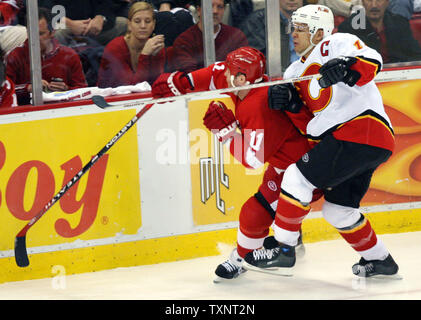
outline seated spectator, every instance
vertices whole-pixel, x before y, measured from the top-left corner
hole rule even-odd
[[[380,0],[376,1],[366,0],[362,0],[362,4],[365,10],[365,19],[360,19],[359,12],[355,13],[338,26],[338,31],[341,32],[354,34],[360,38],[367,45],[375,49],[382,55],[384,63],[388,63],[412,61],[421,60],[421,49],[416,39],[413,37],[409,22],[407,19],[399,15],[396,15],[386,10],[389,4],[389,0]]]
[[[254,4],[252,0],[231,0],[229,6],[230,4],[230,8],[229,25],[239,28],[241,24],[254,10]]]
[[[19,20],[20,14],[23,8],[23,5],[20,0],[0,0],[0,49],[6,53],[12,50],[16,47],[22,45],[27,38],[26,26],[19,25]]]
[[[389,0],[389,5],[388,10],[391,12],[402,16],[409,20],[410,20],[412,16],[414,13],[414,0]]]
[[[114,12],[116,17],[122,17],[127,18],[128,16],[128,10],[130,6],[131,3],[135,1],[131,0],[113,0],[113,12]]]
[[[113,39],[124,34],[127,28],[127,19],[124,17],[116,17],[113,11],[114,5],[113,0],[39,0],[39,5],[43,6],[50,9],[56,5],[61,5],[66,9],[64,19],[66,27],[56,30],[55,36],[61,44],[68,46],[72,46],[72,42],[76,41],[79,42],[85,37],[92,39],[104,46]]]
[[[189,1],[178,1],[158,0],[157,7],[159,8],[155,15],[156,15],[156,23],[154,33],[164,35],[165,39],[165,46],[167,47],[172,46],[176,38],[190,27],[194,25],[194,20],[192,15],[190,11],[186,9],[186,5],[187,5]]]
[[[17,99],[16,97],[14,84],[11,79],[9,79],[6,75],[6,70],[4,58],[4,51],[0,49],[0,106],[1,108],[6,107],[12,107],[17,106]]]
[[[362,0],[319,0],[318,3],[327,6],[331,9],[335,16],[337,15],[347,17],[354,13],[362,7]],[[389,0],[389,5],[388,10],[393,13],[398,14],[404,17],[409,20],[412,16],[414,12],[414,0]]]
[[[298,8],[303,6],[303,0],[279,0],[280,7],[281,41],[281,58],[282,70],[284,71],[291,63],[299,58],[294,49],[292,34],[289,31],[289,20],[293,12]],[[265,15],[265,8],[257,10],[248,16],[240,26],[240,28],[245,34],[251,46],[257,49],[266,55],[266,48]]]
[[[78,55],[73,49],[60,45],[54,37],[54,31],[51,24],[51,19],[50,10],[43,8],[39,8],[39,31],[41,55],[42,77],[43,91],[64,91],[87,86],[81,63]],[[29,49],[28,41],[25,41],[24,45],[16,48],[7,55],[7,75],[15,83],[18,100],[19,105],[30,103],[30,92],[32,91],[30,66]]]
[[[318,4],[324,5],[330,8],[335,16],[349,17],[351,14],[355,12],[355,7],[361,8],[361,0],[320,0],[315,2]]]
[[[194,1],[188,0],[152,0],[153,5],[159,10],[157,11],[170,11],[175,8],[187,8],[187,6],[191,4]]]
[[[102,88],[109,87],[115,87],[123,85],[133,85],[147,80],[151,85],[164,70],[166,59],[166,55],[164,45],[164,37],[161,35],[152,35],[155,25],[154,9],[152,5],[146,2],[140,1],[132,4],[129,10],[128,21],[128,30],[126,35],[118,37],[110,42],[106,47],[103,54],[98,75],[98,86]]]
[[[202,16],[202,11],[200,5],[200,0],[196,0],[196,8],[198,16],[198,23],[194,25],[178,36],[174,42],[174,63],[175,69],[188,73],[204,67],[203,25]],[[213,18],[213,22],[215,38],[215,55],[216,61],[224,61],[228,53],[240,47],[247,46],[248,42],[246,37],[240,29],[221,23],[224,14],[225,4],[225,0],[212,0]]]

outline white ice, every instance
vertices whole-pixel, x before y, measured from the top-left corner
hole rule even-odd
[[[277,276],[249,271],[236,280],[217,284],[213,283],[215,267],[227,258],[232,248],[225,244],[220,246],[222,255],[168,263],[124,268],[53,278],[5,283],[0,285],[0,299],[14,299],[91,300],[126,299],[149,300],[273,300],[340,300],[379,299],[408,300],[421,299],[421,232],[379,235],[400,267],[399,273],[403,280],[364,279],[354,276],[351,271],[352,264],[358,261],[359,257],[342,239],[306,244],[306,255],[298,260],[292,277]]]

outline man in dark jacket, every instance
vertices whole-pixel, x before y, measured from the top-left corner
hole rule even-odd
[[[389,4],[388,0],[371,1],[367,0],[362,0],[365,11],[365,20],[360,18],[361,12],[356,12],[337,27],[339,32],[355,34],[357,36],[369,46],[381,53],[384,63],[389,63],[413,61],[421,60],[421,48],[416,39],[414,39],[408,20],[401,16],[393,14],[387,10]]]
[[[173,63],[173,70],[182,71],[188,73],[204,67],[203,29],[202,12],[200,0],[196,0],[196,8],[198,15],[199,21],[178,36],[175,40],[173,45],[174,49]],[[215,46],[215,57],[216,61],[224,61],[229,53],[234,50],[248,45],[247,38],[240,29],[221,23],[225,10],[226,0],[212,0],[212,6]]]

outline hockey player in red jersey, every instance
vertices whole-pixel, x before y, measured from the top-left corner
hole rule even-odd
[[[331,34],[334,26],[333,15],[329,8],[319,5],[308,5],[296,10],[292,16],[294,46],[301,59],[290,65],[283,76],[287,78],[320,73],[321,79],[301,82],[294,85],[280,85],[271,87],[269,91],[269,104],[272,109],[298,112],[302,109],[308,108],[314,116],[305,129],[308,136],[317,144],[298,161],[287,168],[281,186],[274,227],[274,235],[279,244],[273,248],[256,250],[246,255],[245,260],[251,266],[262,269],[275,267],[290,268],[295,264],[294,246],[297,242],[302,221],[310,210],[310,202],[315,188],[323,190],[325,200],[322,210],[323,217],[337,229],[341,235],[361,257],[359,262],[353,265],[352,270],[354,274],[363,277],[380,275],[393,276],[398,272],[398,266],[381,240],[377,237],[368,220],[361,214],[359,209],[361,200],[368,189],[372,175],[376,168],[390,157],[394,148],[394,135],[390,120],[385,112],[381,96],[373,80],[381,68],[382,59],[379,53],[365,45],[360,39],[353,35],[339,33]]]
[[[14,84],[6,75],[6,74],[3,51],[0,48],[0,107],[13,107],[17,106],[17,100],[15,92],[15,88]]]
[[[212,101],[204,117],[204,125],[210,130],[216,134],[220,141],[227,145],[232,155],[246,167],[256,169],[267,163],[269,164],[257,193],[248,199],[243,205],[240,212],[237,236],[237,247],[232,253],[229,259],[218,266],[215,272],[219,278],[230,279],[235,278],[245,271],[242,266],[244,256],[253,250],[262,247],[274,220],[276,207],[284,171],[288,165],[295,162],[310,148],[307,139],[295,128],[290,120],[283,111],[273,110],[268,107],[268,87],[264,87],[246,90],[241,90],[241,86],[268,80],[265,74],[265,57],[261,52],[250,47],[242,47],[230,53],[225,62],[219,62],[205,68],[186,74],[179,72],[161,75],[152,86],[153,96],[157,98],[183,94],[193,91],[199,91],[217,89],[238,86],[239,90],[235,93],[229,93],[235,105],[235,114],[220,101]],[[265,243],[265,247],[270,247],[270,237]]]

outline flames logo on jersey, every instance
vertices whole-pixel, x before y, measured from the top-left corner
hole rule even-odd
[[[327,107],[331,101],[333,92],[332,87],[324,88],[325,89],[319,87],[317,80],[305,80],[307,81],[302,81],[295,84],[300,97],[308,107],[313,114],[319,112]],[[308,66],[301,76],[305,76],[315,74],[317,74],[321,66],[320,64],[314,63]],[[315,84],[317,83],[317,85],[312,85]]]

